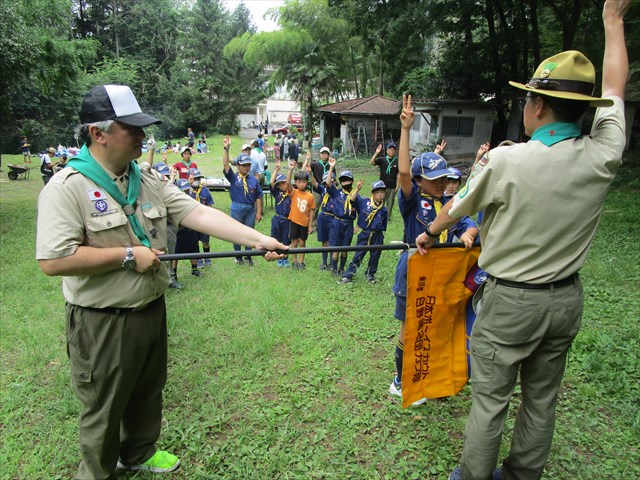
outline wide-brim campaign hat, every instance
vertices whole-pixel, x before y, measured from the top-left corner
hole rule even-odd
[[[592,63],[579,51],[572,50],[563,52],[548,58],[541,62],[534,74],[527,84],[509,81],[511,86],[540,95],[570,100],[587,101],[594,107],[605,107],[613,105],[613,101],[593,96],[595,85],[595,69]]]
[[[82,125],[109,120],[115,120],[120,123],[131,126],[140,127],[144,127],[154,124],[163,123],[159,119],[143,113],[133,93],[129,87],[124,85],[101,85],[93,88],[86,94],[82,101],[79,114]]]

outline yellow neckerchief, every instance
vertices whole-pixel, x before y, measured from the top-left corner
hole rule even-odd
[[[353,188],[352,186],[352,190],[348,192],[341,186],[340,188],[342,189],[346,196],[344,210],[346,215],[350,215],[352,210],[351,199],[351,193],[353,192]]]
[[[427,199],[432,199],[436,215],[437,216],[440,212],[443,206],[440,200],[434,197],[425,194],[421,192],[420,196]],[[440,243],[446,243],[448,235],[448,229],[446,229],[441,232],[439,240]]]
[[[238,174],[242,180],[245,196],[246,197],[249,191],[248,186],[246,179],[247,179],[247,176],[243,176],[239,171]]]
[[[374,206],[374,207],[371,212],[367,217],[367,227],[370,225],[374,218],[377,212],[384,206],[384,202],[381,202],[379,205],[375,203],[374,199],[370,197],[370,204]]]
[[[195,198],[197,202],[200,202],[200,193],[202,189],[202,186],[200,186],[196,191],[195,189],[196,198]]]
[[[281,198],[276,205],[280,205],[289,195],[288,191],[282,192],[281,190]]]
[[[330,197],[328,192],[326,192],[323,197],[321,204],[321,209],[325,209],[324,208],[328,201]]]

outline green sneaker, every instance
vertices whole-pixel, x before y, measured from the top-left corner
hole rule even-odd
[[[180,464],[180,459],[176,456],[168,452],[161,450],[157,450],[154,455],[145,462],[145,463],[137,465],[125,465],[118,461],[117,468],[133,471],[141,470],[150,471],[156,473],[162,473],[171,472],[177,469]]]

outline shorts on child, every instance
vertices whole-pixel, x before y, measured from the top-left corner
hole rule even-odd
[[[279,241],[285,245],[290,245],[290,227],[291,221],[284,217],[280,215],[273,215],[271,223],[271,236]]]
[[[308,226],[303,226],[291,221],[290,224],[290,236],[291,240],[299,239],[303,240],[307,240],[308,236]]]
[[[204,244],[208,244],[210,240],[210,236],[206,234],[200,233],[199,234],[199,241],[203,243]]]
[[[335,218],[331,226],[329,242],[330,242],[330,246],[345,246],[350,245],[353,238],[354,229],[352,220]]]
[[[317,231],[317,238],[319,243],[329,242],[330,237],[331,226],[335,218],[332,214],[320,213],[317,218],[317,223],[316,227]]]

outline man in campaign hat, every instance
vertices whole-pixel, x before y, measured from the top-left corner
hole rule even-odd
[[[490,276],[474,297],[477,316],[470,341],[472,404],[466,428],[461,465],[451,473],[450,479],[483,480],[494,478],[517,479],[540,479],[550,450],[554,429],[557,398],[566,363],[567,352],[580,327],[583,304],[583,291],[578,273],[584,262],[593,238],[607,192],[621,162],[625,141],[624,96],[628,70],[623,20],[631,0],[606,0],[603,11],[605,46],[603,63],[602,98],[594,96],[595,68],[581,52],[567,51],[544,60],[527,83],[509,82],[513,86],[526,92],[523,123],[530,142],[495,148],[483,156],[474,168],[465,186],[416,240],[422,254],[434,238],[458,217],[484,210],[484,219],[480,230],[483,249],[478,263]],[[519,373],[522,390],[522,402],[516,418],[509,455],[495,472],[503,427]],[[577,122],[590,106],[597,107],[590,135],[582,135]]]
[[[120,85],[101,85],[85,94],[80,111],[80,135],[85,143],[78,155],[69,161],[68,166],[53,177],[41,192],[38,205],[36,257],[44,273],[63,277],[63,291],[66,301],[67,347],[75,393],[82,404],[80,419],[80,442],[82,457],[76,479],[111,479],[117,467],[129,470],[146,470],[158,473],[170,472],[179,467],[180,458],[156,447],[162,421],[162,393],[167,375],[167,331],[164,292],[171,281],[167,269],[156,256],[167,249],[167,220],[204,233],[252,247],[272,250],[286,247],[278,242],[238,223],[218,210],[206,207],[180,192],[171,182],[164,182],[152,171],[141,171],[134,160],[140,157],[145,126],[158,123],[158,119],[143,113],[129,87]],[[266,257],[270,260],[280,257],[271,251]]]

